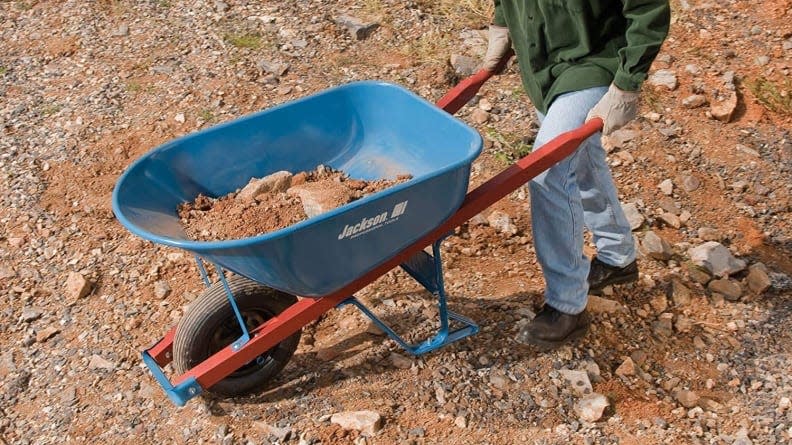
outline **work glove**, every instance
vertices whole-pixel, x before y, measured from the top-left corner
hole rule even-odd
[[[624,91],[611,84],[607,92],[602,98],[590,111],[587,117],[587,120],[597,117],[601,118],[603,122],[603,134],[608,135],[622,127],[635,118],[638,109],[639,95],[638,91]]]
[[[489,25],[488,48],[483,60],[482,68],[492,72],[496,71],[498,63],[504,58],[511,48],[511,42],[508,28],[495,25]]]

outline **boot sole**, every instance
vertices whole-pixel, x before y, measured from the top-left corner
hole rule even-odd
[[[589,323],[574,330],[563,339],[555,341],[544,340],[526,336],[522,340],[518,337],[517,342],[530,345],[537,347],[540,351],[545,352],[555,349],[559,347],[573,342],[585,336],[589,329],[590,323]]]
[[[637,272],[631,274],[614,277],[606,280],[602,283],[596,288],[589,288],[589,294],[596,295],[601,295],[604,288],[608,286],[613,285],[624,284],[636,281],[639,275]]]

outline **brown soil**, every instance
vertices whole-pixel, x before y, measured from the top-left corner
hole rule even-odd
[[[194,201],[181,204],[178,208],[178,213],[186,233],[191,239],[203,241],[229,240],[256,236],[288,227],[309,218],[304,209],[305,201],[310,196],[321,208],[322,213],[326,212],[410,179],[410,175],[401,175],[394,180],[363,181],[349,178],[345,173],[321,167],[314,171],[299,173],[293,176],[291,188],[284,192],[270,192],[258,194],[252,201],[238,199],[239,190],[216,199],[199,194]]]

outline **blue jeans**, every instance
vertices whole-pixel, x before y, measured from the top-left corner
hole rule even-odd
[[[629,224],[623,212],[598,133],[589,138],[570,156],[530,181],[532,226],[535,249],[546,281],[545,303],[562,312],[576,314],[584,310],[587,305],[589,261],[583,252],[583,233],[584,225],[591,231],[599,259],[609,265],[623,267],[635,260],[635,249]],[[596,87],[561,95],[553,102],[546,115],[539,114],[540,127],[534,146],[539,147],[562,133],[576,128],[583,124],[589,111],[605,94],[607,87]]]

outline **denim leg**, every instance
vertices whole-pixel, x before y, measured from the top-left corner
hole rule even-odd
[[[602,171],[609,172],[603,152],[601,157],[591,153],[601,149],[599,133],[586,140],[576,152],[530,181],[532,224],[535,248],[546,282],[545,303],[565,313],[575,314],[584,310],[587,302],[589,262],[583,253],[583,227],[587,222],[607,250],[614,244],[609,240],[615,238],[608,229],[611,224],[619,225],[616,209],[626,221],[616,198],[616,206],[601,203],[604,198],[617,196],[609,173],[603,177]],[[589,111],[607,91],[607,87],[597,87],[560,95],[550,107],[546,116],[539,115],[541,125],[536,140],[536,146],[540,146],[562,133],[576,128],[583,124]],[[599,186],[613,190],[596,190]],[[629,237],[630,246],[633,239]]]

